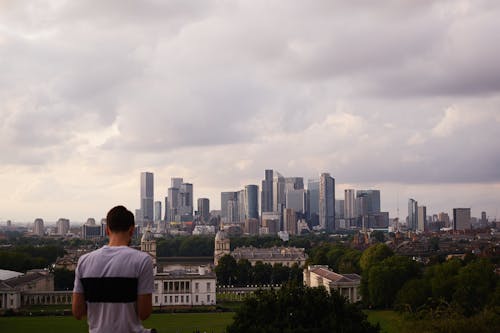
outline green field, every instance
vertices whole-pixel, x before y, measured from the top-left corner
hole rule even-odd
[[[226,312],[224,313],[183,313],[153,314],[149,319],[144,322],[144,326],[148,328],[155,328],[162,333],[192,333],[197,330],[201,332],[214,333],[224,332],[227,325],[231,324],[234,313]],[[46,316],[44,317],[0,317],[0,331],[12,333],[31,332],[57,333],[61,332],[83,333],[89,331],[85,321],[77,321],[73,317],[67,316],[52,317]]]
[[[371,324],[375,325],[375,324],[379,323],[381,328],[381,333],[394,333],[403,332],[404,324],[402,319],[398,313],[394,311],[388,310],[364,310],[365,314],[368,316],[368,320]]]

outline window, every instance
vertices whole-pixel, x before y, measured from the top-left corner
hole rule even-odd
[[[189,297],[190,296],[186,295],[186,303],[189,303]]]
[[[169,290],[168,286],[168,282],[164,282],[164,292],[167,292]]]
[[[185,284],[184,281],[181,281],[180,284],[180,290],[183,291],[184,289]]]
[[[177,282],[174,282],[174,289],[176,292],[179,291],[179,281],[175,281]]]
[[[181,301],[181,303],[184,303],[184,296],[181,295],[180,297]]]
[[[174,297],[170,296],[170,303],[173,303],[173,298]]]
[[[195,284],[195,291],[198,292],[199,290],[199,284],[197,281]]]
[[[167,296],[164,296],[164,303],[167,303]]]
[[[207,295],[207,303],[210,303],[210,295]]]
[[[178,303],[179,301],[179,297],[177,296],[175,296],[175,303]]]
[[[158,296],[155,296],[155,303],[158,303]]]
[[[211,285],[210,282],[207,282],[206,286],[207,292],[210,292]]]
[[[186,291],[190,291],[190,282],[188,281],[184,282],[186,283]]]
[[[157,291],[158,291],[158,284],[156,281],[154,284],[154,290]]]
[[[197,295],[195,295],[195,302],[198,303],[199,301],[199,296]]]

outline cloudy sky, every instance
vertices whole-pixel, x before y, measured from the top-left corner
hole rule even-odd
[[[64,216],[74,221],[103,217],[110,207],[121,202],[133,210],[139,206],[139,175],[141,171],[155,172],[155,198],[162,201],[173,176],[194,183],[195,197],[210,197],[212,209],[220,206],[220,191],[237,190],[246,184],[260,184],[266,168],[278,170],[285,176],[317,177],[320,172],[330,172],[337,182],[337,198],[344,188],[378,188],[382,190],[382,208],[396,217],[398,202],[402,219],[407,216],[407,201],[410,196],[427,206],[427,213],[450,212],[453,207],[471,207],[474,216],[485,209],[490,217],[500,216],[500,60],[500,2],[479,0],[419,1],[384,0],[322,1],[151,0],[37,1],[0,0],[0,220],[30,221],[39,216],[50,222]]]

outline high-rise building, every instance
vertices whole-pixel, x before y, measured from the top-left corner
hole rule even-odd
[[[453,211],[453,230],[467,230],[471,229],[471,209],[469,208],[454,208]]]
[[[307,209],[307,191],[303,189],[297,189],[293,190],[290,190],[286,192],[286,208],[290,208],[292,209],[296,212],[303,214],[305,214]]]
[[[291,235],[296,235],[297,233],[297,225],[296,214],[294,210],[290,208],[285,208],[284,211],[284,231],[288,232]]]
[[[409,230],[417,230],[418,222],[418,202],[415,200],[410,198],[408,202],[408,226],[407,226]]]
[[[237,203],[238,192],[230,191],[226,191],[228,192],[221,192],[221,219],[223,223],[229,223],[228,218],[228,204],[230,200],[231,202],[231,217],[234,217],[236,212],[235,213],[234,203]]]
[[[250,218],[251,219],[246,219],[245,222],[244,230],[246,234],[253,235],[258,235],[259,233],[259,221],[258,219]]]
[[[307,191],[308,197],[308,215],[312,225],[319,225],[319,193],[320,183],[318,179],[308,179],[308,187]]]
[[[356,193],[357,198],[362,196],[365,197],[366,203],[366,215],[372,215],[370,214],[380,213],[381,209],[380,198],[380,190],[358,190]]]
[[[152,222],[154,218],[154,177],[153,173],[149,172],[141,172],[141,181],[140,192],[141,202],[142,222]]]
[[[335,218],[338,219],[344,219],[344,211],[345,201],[343,200],[335,200],[335,214],[336,214]]]
[[[170,187],[168,190],[168,220],[169,222],[176,221],[176,217],[178,214],[177,210],[179,205],[179,188],[177,187]]]
[[[320,177],[319,198],[319,223],[320,227],[328,232],[333,232],[335,229],[335,181],[333,177],[331,177],[329,173],[322,173]]]
[[[273,170],[265,170],[265,178],[262,182],[261,203],[261,208],[262,212],[272,212],[273,210]]]
[[[441,211],[438,215],[438,221],[443,223],[444,226],[449,227],[450,225],[450,219],[448,213],[442,212]]]
[[[259,189],[257,185],[246,185],[245,188],[244,201],[245,219],[259,219],[259,212],[258,199]]]
[[[423,232],[427,230],[427,223],[426,206],[418,206],[417,221],[417,230],[421,232]]]
[[[82,238],[87,240],[92,239],[96,239],[100,238],[102,234],[101,225],[96,225],[95,220],[94,218],[89,218],[86,223],[82,226]]]
[[[106,218],[102,218],[101,221],[101,237],[103,238],[107,237],[106,232],[107,222]]]
[[[56,223],[56,233],[59,235],[65,236],[69,231],[70,229],[70,223],[69,219],[61,218],[60,217]]]
[[[273,211],[282,213],[281,212],[285,206],[286,201],[285,192],[285,179],[279,172],[275,171],[273,174]]]
[[[169,222],[169,200],[167,195],[164,199],[164,221]],[[168,189],[167,192],[168,194]]]
[[[295,190],[304,189],[304,184],[303,177],[286,177],[285,180],[285,192],[292,190]]]
[[[344,218],[350,220],[355,219],[357,216],[356,209],[355,190],[353,189],[345,189],[344,192]]]
[[[162,219],[162,202],[160,201],[155,201],[154,204],[154,221],[157,222],[161,221]]]
[[[177,177],[173,177],[175,178],[171,178],[171,187],[179,189],[184,182],[183,178]]]
[[[197,201],[197,208],[198,214],[204,222],[208,222],[210,217],[210,202],[208,198],[199,198]]]
[[[36,218],[34,221],[33,234],[40,236],[43,236],[45,232],[44,229],[44,223],[43,219],[39,218]]]
[[[193,205],[193,185],[190,183],[182,183],[180,186],[179,191],[178,214],[182,216],[190,216],[192,217],[187,219],[192,219],[193,211],[194,210]]]

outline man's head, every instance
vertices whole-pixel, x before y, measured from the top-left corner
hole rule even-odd
[[[107,228],[109,228],[109,231],[116,233],[129,231],[131,227],[134,227],[134,215],[128,210],[123,206],[120,205],[113,208],[109,211],[106,218]]]

